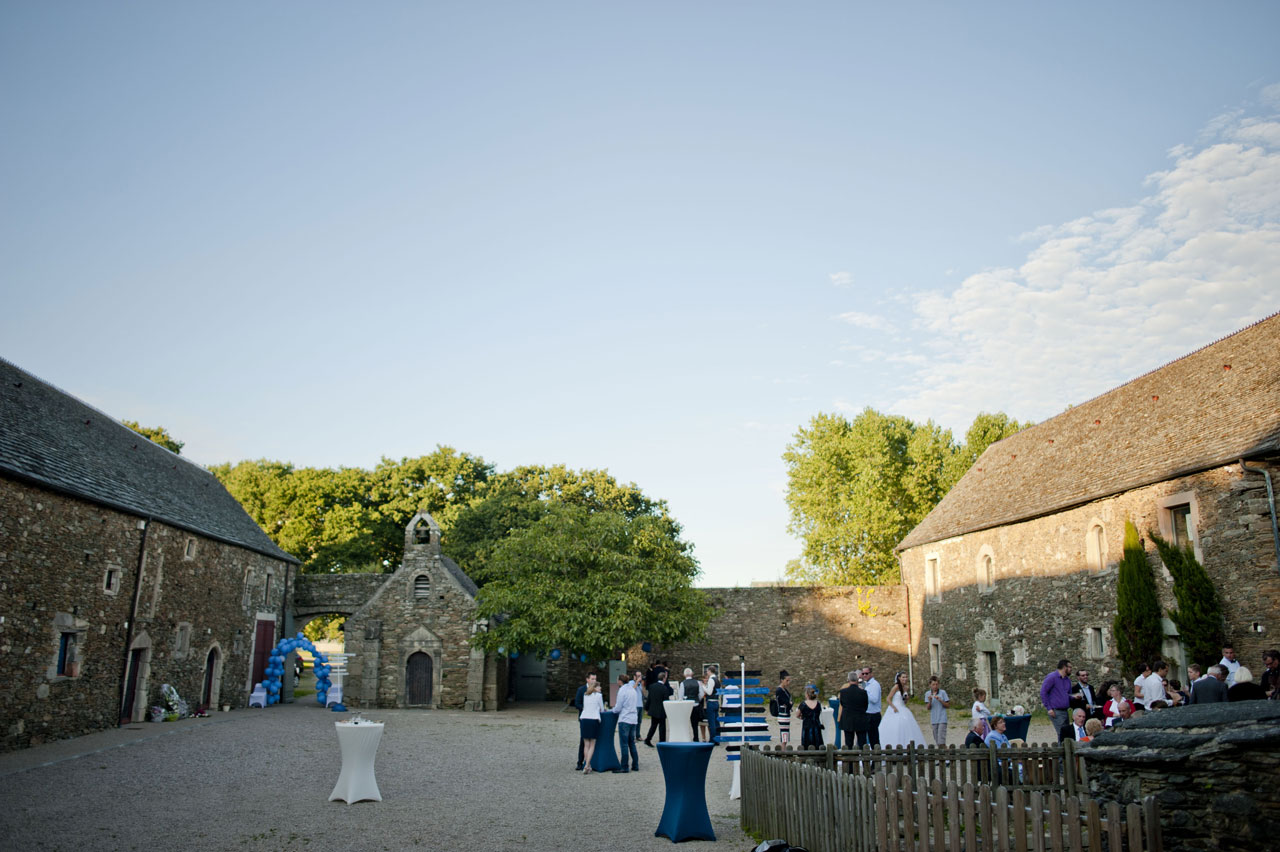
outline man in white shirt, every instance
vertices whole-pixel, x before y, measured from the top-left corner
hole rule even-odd
[[[625,773],[630,771],[628,767],[629,762],[638,771],[638,755],[636,743],[639,720],[638,709],[640,700],[637,689],[629,676],[624,673],[618,676],[619,686],[614,710],[618,715],[617,727],[621,768],[619,771]]]
[[[1225,645],[1223,648],[1223,657],[1218,664],[1225,668],[1227,672],[1227,687],[1233,686],[1235,682],[1235,675],[1241,664],[1236,658],[1236,654],[1232,645]]]
[[[882,711],[881,700],[882,692],[880,684],[872,676],[872,670],[870,666],[864,666],[861,672],[861,678],[868,701],[866,713],[869,726],[868,731],[868,744],[874,746],[880,745],[879,728],[882,717]]]
[[[1158,660],[1152,663],[1152,671],[1142,679],[1141,685],[1142,691],[1142,699],[1146,709],[1150,710],[1156,701],[1162,701],[1168,704],[1169,700],[1164,689],[1163,682],[1168,670],[1168,665],[1164,661]]]

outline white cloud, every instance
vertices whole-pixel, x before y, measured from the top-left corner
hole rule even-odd
[[[917,294],[914,307],[918,344],[914,354],[928,356],[890,407],[919,420],[930,417],[952,428],[965,428],[977,411],[998,409],[1020,418],[1044,419],[1280,309],[1280,121],[1245,117],[1237,112],[1214,118],[1196,145],[1171,148],[1172,167],[1146,179],[1153,192],[1130,207],[1105,210],[1059,225],[1036,229],[1023,237],[1033,243],[1020,267],[988,270],[967,277],[956,289]]]
[[[892,323],[882,316],[854,311],[838,314],[836,319],[856,327],[868,330],[890,332],[895,331]]]
[[[833,286],[840,287],[850,287],[853,283],[853,277],[851,273],[846,271],[842,271],[829,274],[829,278]]]

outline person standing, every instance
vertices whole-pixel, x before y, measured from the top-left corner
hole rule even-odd
[[[880,746],[879,728],[882,720],[881,705],[882,691],[879,682],[874,679],[871,666],[865,666],[862,671],[862,678],[868,701],[867,714],[869,727],[868,732],[868,743],[873,746]]]
[[[585,687],[583,702],[583,709],[579,717],[580,727],[580,735],[584,743],[584,764],[583,775],[590,774],[591,770],[590,762],[593,756],[601,725],[601,715],[604,709],[603,697],[600,691],[600,687],[594,678]]]
[[[1191,696],[1191,704],[1197,704],[1214,703],[1227,701],[1227,688],[1226,683],[1227,675],[1225,667],[1218,665],[1209,666],[1209,676],[1197,681],[1194,685]]]
[[[1076,684],[1071,693],[1070,707],[1079,708],[1086,710],[1086,717],[1100,718],[1101,714],[1101,704],[1100,697],[1094,687],[1089,681],[1089,674],[1087,670],[1079,670],[1076,674]]]
[[[1065,658],[1059,660],[1057,668],[1045,677],[1040,690],[1040,699],[1054,725],[1057,735],[1057,742],[1062,743],[1069,720],[1071,663]]]
[[[1229,644],[1223,646],[1222,652],[1223,656],[1219,663],[1227,671],[1226,684],[1228,688],[1235,684],[1236,674],[1241,664],[1237,659],[1235,650],[1233,646]]]
[[[786,669],[780,671],[779,678],[779,684],[774,694],[777,710],[776,716],[778,727],[780,744],[784,746],[789,745],[789,728],[790,718],[793,711],[793,700],[789,688],[792,679]]]
[[[1151,665],[1149,673],[1142,679],[1141,690],[1144,705],[1148,709],[1152,709],[1155,702],[1160,701],[1169,702],[1164,687],[1164,680],[1168,670],[1168,664],[1161,660],[1155,660]]]
[[[819,749],[823,748],[822,708],[819,702],[816,689],[808,685],[805,689],[805,698],[797,708],[797,715],[801,721],[802,727],[801,748]]]
[[[618,713],[617,724],[621,769],[623,773],[629,772],[629,764],[639,771],[636,743],[638,722],[638,700],[637,690],[633,688],[633,680],[624,672],[617,677],[619,686],[614,709]]]
[[[680,699],[687,701],[692,701],[694,705],[690,713],[690,723],[692,742],[699,742],[699,730],[703,723],[705,718],[704,706],[701,699],[702,688],[700,682],[693,677],[693,670],[687,666],[683,671],[683,679],[680,685]]]
[[[839,692],[839,713],[838,722],[847,748],[851,743],[860,748],[867,745],[869,725],[866,712],[867,706],[867,696],[860,681],[860,673],[852,670],[848,675],[848,681]]]
[[[580,719],[584,706],[584,699],[588,688],[596,684],[597,676],[595,672],[591,672],[587,674],[584,684],[579,687],[575,695],[574,706],[578,712]],[[584,768],[584,756],[585,742],[581,735],[578,744],[576,771],[582,771]]]
[[[667,737],[666,712],[663,702],[669,699],[673,693],[667,682],[667,673],[664,669],[658,672],[658,679],[650,688],[647,701],[648,712],[651,720],[649,729],[644,741],[646,746],[653,747],[652,740],[655,730],[659,733],[659,742],[666,742]]]
[[[946,746],[948,716],[947,711],[950,705],[949,696],[945,690],[941,689],[939,676],[935,675],[930,678],[925,696],[925,701],[930,713],[930,722],[934,741],[937,746]]]
[[[1142,686],[1146,678],[1151,672],[1150,664],[1144,661],[1137,666],[1137,674],[1133,682],[1134,694],[1134,699],[1133,703],[1140,708],[1145,708],[1145,700],[1142,691]]]
[[[1273,649],[1263,652],[1263,661],[1264,667],[1261,678],[1261,685],[1267,692],[1270,700],[1280,700],[1280,651]]]

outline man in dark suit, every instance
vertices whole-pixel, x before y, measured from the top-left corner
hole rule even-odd
[[[667,734],[666,720],[667,716],[663,702],[671,698],[673,691],[667,682],[667,673],[664,669],[658,673],[658,680],[650,687],[647,702],[647,708],[651,721],[649,729],[644,741],[646,746],[653,747],[652,739],[656,729],[659,735],[659,742],[665,742]]]
[[[1081,670],[1076,673],[1077,682],[1071,691],[1069,705],[1071,709],[1081,708],[1086,711],[1086,718],[1103,718],[1101,703],[1098,699],[1098,694],[1089,680],[1089,673],[1085,670]]]
[[[1085,709],[1081,708],[1075,708],[1072,712],[1072,718],[1067,730],[1064,734],[1063,739],[1073,739],[1077,741],[1081,741],[1089,737],[1085,729],[1085,724],[1087,715]]]
[[[870,720],[867,714],[868,700],[867,694],[859,682],[859,672],[849,672],[849,682],[839,691],[839,716],[838,723],[843,733],[845,747],[855,744],[857,748],[867,744]]]
[[[1192,686],[1190,703],[1195,704],[1222,702],[1227,701],[1226,668],[1220,665],[1209,666],[1209,676],[1196,681]]]

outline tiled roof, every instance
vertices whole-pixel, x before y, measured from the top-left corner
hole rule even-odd
[[[450,558],[446,556],[442,556],[441,561],[443,565],[468,594],[474,599],[478,591],[478,587],[470,577]]]
[[[898,546],[898,551],[970,532],[1026,520],[1150,484],[1246,458],[1280,451],[1280,312],[1044,422],[991,445],[926,518]]]
[[[278,548],[210,472],[156,444],[103,413],[0,358],[0,474],[145,518],[149,517],[185,530],[293,563],[299,561]]]

